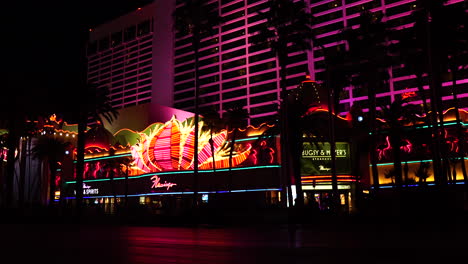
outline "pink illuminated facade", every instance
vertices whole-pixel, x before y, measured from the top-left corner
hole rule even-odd
[[[89,80],[111,87],[113,105],[119,108],[150,102],[190,111],[194,110],[194,59],[190,35],[183,36],[172,30],[172,11],[182,5],[181,1],[157,1],[98,27],[90,31],[89,68]],[[266,8],[268,0],[218,0],[210,3],[219,6],[219,14],[223,19],[223,23],[214,30],[214,35],[202,39],[200,53],[200,111],[215,108],[221,113],[235,106],[242,106],[249,111],[250,117],[248,124],[257,125],[272,118],[278,109],[279,91],[279,66],[274,55],[269,49],[251,45],[248,38],[257,31],[260,24],[264,22],[259,17],[257,12]],[[382,12],[393,28],[400,29],[412,26],[410,15],[415,6],[415,0],[326,0],[318,1],[306,0],[309,10],[317,19],[318,23],[314,27],[319,31],[317,36],[326,48],[338,45],[346,45],[340,38],[338,33],[344,28],[356,25],[359,12],[364,8],[376,12]],[[317,47],[310,51],[290,50],[287,76],[289,89],[295,88],[304,79],[307,71],[311,73],[312,79],[319,81],[324,79],[324,63],[323,52]],[[395,66],[388,70],[391,77],[389,85],[377,93],[378,104],[389,104],[400,94],[417,90],[415,76],[409,73],[403,67]],[[343,116],[355,102],[365,103],[367,96],[362,90],[347,87],[341,97],[341,103],[338,110]],[[468,106],[468,78],[461,73],[457,84],[461,108]],[[447,107],[451,105],[452,96],[447,92],[442,98]],[[451,0],[449,4],[462,4],[463,0]],[[441,85],[450,86],[452,80],[447,80]]]

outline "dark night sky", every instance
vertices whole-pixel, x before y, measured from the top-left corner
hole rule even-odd
[[[54,100],[66,95],[65,90],[72,91],[74,84],[78,83],[80,76],[79,71],[83,69],[81,52],[86,38],[86,30],[153,1],[150,0],[77,0],[63,1],[53,0],[37,1],[29,0],[25,1],[10,1],[1,4],[2,29],[2,45],[5,45],[2,64],[6,66],[2,72],[4,83],[10,92],[5,95],[12,97],[20,91],[22,95],[27,94],[31,97],[29,101],[36,101],[39,97],[43,101],[48,100],[44,104],[54,104]]]

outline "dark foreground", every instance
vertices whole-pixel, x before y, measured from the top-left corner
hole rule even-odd
[[[144,225],[120,221],[112,217],[107,218],[85,219],[81,222],[51,220],[48,224],[45,218],[32,218],[16,222],[11,219],[0,224],[1,263],[113,263],[234,263],[238,264],[257,263],[395,263],[466,263],[468,246],[468,218],[464,215],[440,215],[432,214],[394,217],[371,216],[321,217],[298,224],[260,223],[252,220],[252,224],[247,220],[242,224],[207,224],[185,225],[165,223],[161,225],[148,226],[148,220]]]

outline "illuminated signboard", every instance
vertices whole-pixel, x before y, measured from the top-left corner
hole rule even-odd
[[[331,155],[330,144],[327,142],[324,143],[320,142],[314,143],[304,142],[301,160],[301,175],[331,175]],[[336,142],[336,168],[337,174],[351,174],[350,150],[348,142]]]
[[[172,187],[178,185],[174,183],[169,183],[166,181],[163,182],[165,183],[161,183],[161,178],[155,175],[156,176],[151,177],[151,179],[153,183],[151,188],[157,189],[158,188],[166,188],[168,190]]]

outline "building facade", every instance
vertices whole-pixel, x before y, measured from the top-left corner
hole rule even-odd
[[[190,35],[182,35],[173,30],[172,12],[182,5],[182,1],[157,1],[91,30],[88,52],[88,81],[110,86],[113,105],[118,108],[150,102],[189,111],[194,110],[194,54]],[[264,22],[257,13],[267,8],[267,0],[221,0],[209,2],[218,7],[222,23],[212,31],[213,35],[202,39],[200,51],[200,111],[214,108],[221,113],[235,106],[242,106],[249,111],[250,117],[248,124],[258,125],[274,116],[278,108],[279,96],[279,66],[274,54],[267,48],[252,45],[249,39]],[[315,30],[322,45],[326,48],[338,45],[346,45],[339,34],[342,29],[356,26],[360,12],[365,9],[384,14],[390,26],[396,29],[402,29],[413,25],[410,14],[416,7],[415,0],[327,0],[317,1],[307,0],[306,4],[308,9],[316,19]],[[292,47],[289,51],[289,64],[287,68],[288,89],[296,88],[305,77],[306,72],[310,72],[312,80],[324,81],[324,61],[323,52],[319,46],[310,51],[302,51]],[[389,69],[390,80],[387,86],[380,90],[377,95],[378,104],[389,104],[402,92],[417,91],[416,78],[405,68],[397,65]],[[348,87],[340,96],[339,114],[344,115],[355,102],[364,103],[368,98],[363,90]],[[466,73],[460,73],[457,82],[460,104],[464,109],[468,104],[468,78]],[[447,106],[451,105],[452,95],[447,91],[442,98]],[[448,4],[463,5],[463,0],[451,0]],[[452,86],[451,79],[443,81],[443,86]],[[424,87],[428,89],[427,79]]]

